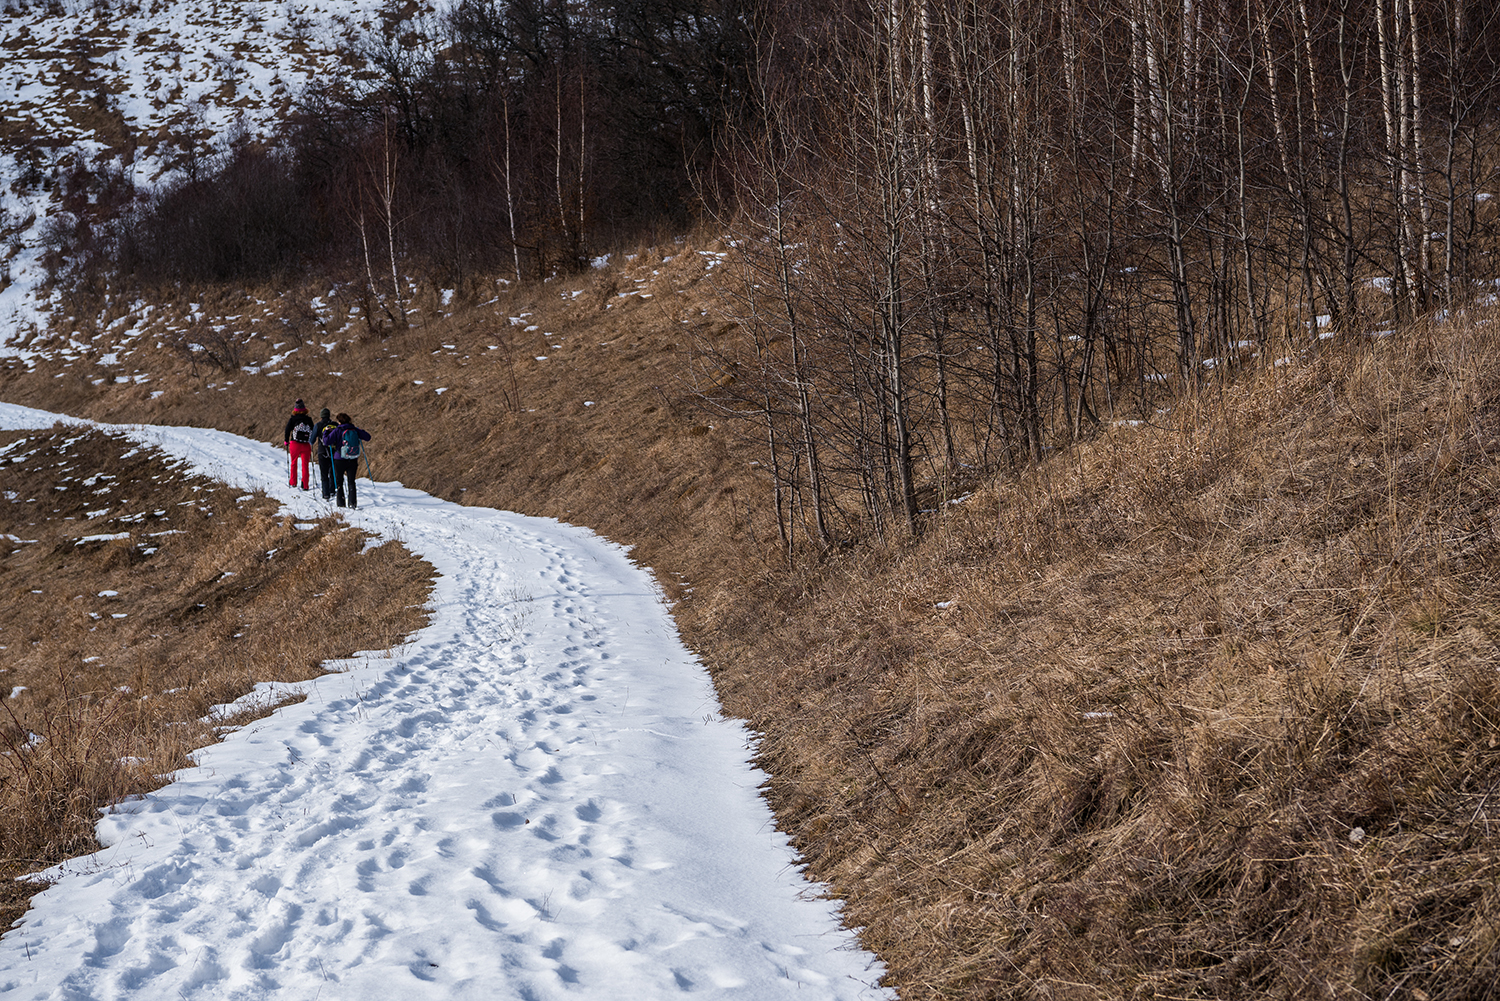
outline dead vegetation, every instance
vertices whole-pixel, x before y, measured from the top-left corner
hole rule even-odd
[[[191,765],[190,752],[273,706],[228,706],[260,682],[300,680],[317,675],[323,661],[396,644],[420,625],[431,569],[391,542],[365,551],[364,535],[333,520],[297,523],[263,495],[220,486],[123,439],[83,428],[0,433],[0,591],[7,608],[0,630],[0,783],[0,923],[7,927],[40,885],[13,879],[98,847],[92,834],[99,809],[158,787],[173,771]]]
[[[1500,426],[1497,328],[1480,314],[1378,340],[1332,338],[1282,367],[1263,357],[1146,423],[1116,425],[1042,463],[984,479],[966,499],[929,514],[912,542],[837,546],[786,569],[758,442],[695,407],[685,373],[701,339],[717,337],[715,243],[687,237],[587,274],[528,286],[460,289],[446,308],[437,289],[416,289],[411,329],[384,333],[319,312],[329,330],[272,370],[273,340],[245,334],[245,370],[193,369],[145,334],[125,344],[103,324],[94,352],[118,348],[119,380],[96,382],[97,361],[55,357],[0,373],[4,399],[97,417],[217,426],[267,440],[278,434],[292,396],[351,412],[374,432],[375,473],[446,497],[586,523],[635,548],[677,601],[678,622],[711,669],[725,707],[758,730],[771,801],[816,878],[829,881],[904,997],[1491,997],[1500,974],[1500,855],[1495,504]],[[325,285],[284,298],[330,302]],[[148,323],[186,312],[166,303]],[[223,289],[243,302],[271,295]]]
[[[1370,351],[1330,351],[1286,374],[1271,370],[1177,409],[1158,427],[1122,428],[956,507],[913,548],[835,560],[800,582],[768,581],[716,630],[747,638],[735,657],[760,669],[718,668],[725,703],[761,729],[773,800],[816,874],[837,884],[906,998],[967,997],[1490,997],[1496,981],[1499,856],[1493,792],[1500,783],[1494,466],[1500,437],[1493,326],[1446,328]]]

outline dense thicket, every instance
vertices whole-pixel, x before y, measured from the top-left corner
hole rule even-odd
[[[734,0],[617,0],[607,3],[463,0],[434,17],[412,4],[388,6],[381,24],[349,58],[354,70],[305,94],[274,155],[247,143],[227,150],[209,170],[185,164],[184,176],[126,223],[114,248],[121,265],[143,279],[222,280],[265,276],[320,257],[357,266],[376,293],[398,299],[401,275],[419,272],[456,284],[480,270],[535,274],[583,264],[601,247],[625,234],[684,225],[696,210],[694,179],[744,105],[748,50],[745,22]]]
[[[286,270],[321,250],[328,235],[307,210],[306,190],[298,184],[289,158],[256,148],[244,147],[230,151],[212,174],[170,185],[121,221],[119,237],[114,249],[119,266],[139,274],[204,281],[227,281],[263,278]]]
[[[746,234],[740,341],[705,344],[705,380],[727,412],[750,418],[770,453],[788,544],[800,529],[824,542],[857,526],[913,531],[936,486],[953,488],[968,467],[1027,462],[1109,416],[1153,418],[1167,393],[1253,354],[1269,360],[1314,348],[1324,336],[1370,334],[1464,301],[1497,272],[1496,159],[1500,26],[1494,6],[1460,0],[874,0],[811,19],[804,7],[765,20],[751,86],[764,115],[742,135],[730,168]]]

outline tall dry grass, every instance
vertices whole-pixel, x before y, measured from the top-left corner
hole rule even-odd
[[[816,877],[829,882],[904,998],[1082,997],[1490,997],[1497,979],[1496,790],[1500,789],[1494,537],[1500,374],[1494,326],[1469,319],[1376,341],[1336,341],[1288,366],[1251,366],[1142,426],[1116,426],[1022,474],[988,479],[965,503],[947,506],[909,546],[842,548],[791,570],[773,549],[776,530],[757,447],[693,407],[684,383],[696,339],[716,337],[714,243],[691,236],[583,276],[514,289],[474,286],[443,309],[437,290],[416,289],[413,327],[397,334],[353,324],[332,353],[303,352],[278,375],[212,372],[139,338],[119,366],[151,373],[152,383],[92,383],[97,367],[51,362],[0,372],[0,396],[95,416],[203,424],[274,439],[293,395],[348,411],[373,431],[377,473],[467,503],[496,505],[595,526],[657,570],[686,636],[709,665],[725,708],[756,728],[772,806]],[[228,316],[271,291],[220,290],[219,309]],[[247,338],[249,365],[272,355],[273,338]],[[280,293],[284,304],[327,294],[323,287]]]
[[[816,875],[834,882],[906,997],[1491,997],[1499,976],[1500,710],[1494,457],[1500,449],[1500,379],[1495,326],[1460,324],[1325,353],[1289,370],[1270,369],[1181,405],[1154,427],[1117,428],[1065,458],[991,487],[951,513],[916,547],[837,560],[802,582],[765,580],[729,626],[755,648],[739,655],[760,670],[718,672],[728,705],[762,730],[774,804]],[[695,637],[727,623],[693,623]]]
[[[261,681],[290,681],[315,676],[324,660],[397,644],[419,625],[432,570],[391,542],[364,552],[364,536],[333,519],[298,524],[263,494],[225,488],[120,438],[74,428],[0,433],[0,587],[7,609],[0,626],[0,877],[0,924],[8,926],[40,884],[13,880],[97,847],[92,831],[100,809],[160,786],[173,771],[191,765],[190,752],[273,707],[222,710]]]

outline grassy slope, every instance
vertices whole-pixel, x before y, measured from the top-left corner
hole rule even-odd
[[[95,317],[79,323],[80,359],[0,372],[0,398],[108,419],[206,424],[277,441],[291,397],[348,411],[375,434],[376,473],[453,499],[566,518],[628,544],[663,577],[686,635],[713,670],[726,709],[757,727],[773,805],[818,877],[832,881],[905,997],[1336,996],[1489,997],[1500,974],[1500,830],[1494,822],[1500,778],[1494,515],[1500,362],[1493,325],[1427,331],[1382,344],[1336,347],[1294,369],[1267,370],[1177,409],[1166,426],[1111,430],[1036,471],[991,481],[907,547],[847,550],[793,573],[780,569],[753,446],[692,407],[684,383],[695,339],[728,336],[704,313],[717,294],[704,243],[652,249],[618,268],[505,293],[460,295],[451,316],[426,292],[413,329],[380,334],[328,307],[279,375],[216,372],[171,350],[173,304],[106,334]],[[226,294],[204,308],[252,330],[243,293]],[[274,335],[243,348],[250,364],[286,350],[286,327],[267,322]],[[271,305],[299,316],[324,284]],[[114,341],[131,330],[151,332],[106,366]],[[312,344],[350,338],[325,357]]]
[[[392,542],[366,550],[364,535],[331,518],[297,522],[264,495],[218,485],[120,436],[69,428],[0,433],[0,597],[6,604],[0,627],[0,879],[0,928],[8,927],[38,886],[8,880],[97,848],[93,833],[98,808],[157,787],[162,777],[190,764],[190,750],[213,741],[222,727],[244,723],[270,707],[251,708],[232,718],[214,707],[235,701],[259,682],[300,680],[318,674],[323,661],[395,644],[420,625],[432,569]],[[351,616],[366,624],[356,631],[336,625]]]

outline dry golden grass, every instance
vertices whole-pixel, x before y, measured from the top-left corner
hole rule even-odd
[[[1091,997],[1492,997],[1500,965],[1500,701],[1494,520],[1500,435],[1500,352],[1494,326],[1472,322],[1408,331],[1383,342],[1338,341],[1293,366],[1245,370],[1233,385],[1209,387],[1152,425],[1113,428],[1020,476],[993,478],[909,545],[842,549],[791,571],[769,550],[776,533],[755,446],[693,408],[684,382],[696,341],[719,336],[710,241],[692,236],[584,276],[506,290],[489,283],[458,291],[450,315],[433,289],[417,289],[411,329],[385,333],[326,300],[327,284],[280,296],[285,317],[324,295],[316,332],[278,375],[219,372],[139,337],[102,384],[93,361],[0,372],[0,397],[102,418],[209,424],[269,440],[278,436],[291,397],[348,411],[373,432],[377,475],[468,503],[496,505],[595,526],[659,572],[688,641],[706,658],[725,707],[757,729],[773,807],[817,878],[830,881],[904,998]],[[243,315],[246,291],[197,295],[207,315]],[[244,342],[247,365],[275,355],[270,338]],[[117,346],[106,331],[90,345],[97,358]]]
[[[794,589],[768,585],[733,628],[757,647],[740,655],[762,669],[718,674],[729,705],[760,728],[778,813],[819,875],[838,885],[906,997],[1101,996],[1300,997],[1327,995],[1486,997],[1496,982],[1500,830],[1491,793],[1500,783],[1495,512],[1500,380],[1494,327],[1454,327],[1367,349],[1331,352],[1285,376],[1273,370],[1181,407],[1160,428],[1122,428],[959,507],[914,547],[834,563]]]
[[[96,848],[92,828],[99,808],[159,786],[172,771],[190,765],[189,751],[272,707],[215,711],[265,681],[291,681],[316,676],[323,661],[396,644],[419,625],[432,570],[391,542],[365,552],[363,535],[330,518],[302,528],[261,493],[247,494],[196,477],[123,439],[74,428],[0,433],[0,591],[7,609],[0,631],[0,822],[0,927],[9,925],[38,885],[11,879]]]

